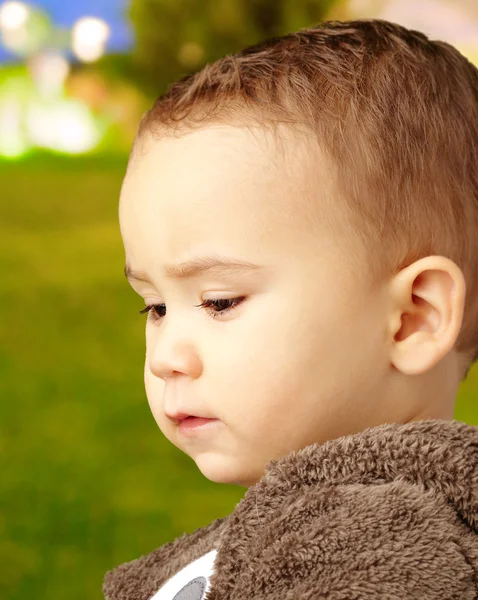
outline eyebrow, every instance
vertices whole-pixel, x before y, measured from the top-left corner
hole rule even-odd
[[[182,279],[191,278],[206,273],[214,275],[227,273],[233,275],[238,275],[251,270],[261,269],[261,266],[247,261],[226,257],[213,255],[209,256],[200,257],[174,265],[166,265],[163,269],[164,276],[171,279]],[[127,279],[151,283],[146,273],[134,271],[127,262],[124,268],[124,273]]]

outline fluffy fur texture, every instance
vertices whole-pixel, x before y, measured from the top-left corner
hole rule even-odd
[[[215,548],[219,549],[206,600],[397,600],[477,600],[478,593],[478,428],[459,421],[429,419],[405,424],[386,424],[319,444],[313,444],[267,464],[262,480],[249,489],[231,514],[191,533],[186,533],[146,555],[121,565],[106,574],[103,589],[106,600],[147,600],[173,575],[188,563]]]

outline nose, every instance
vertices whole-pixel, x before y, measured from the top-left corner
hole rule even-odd
[[[191,338],[190,332],[185,331],[181,326],[173,328],[174,323],[171,319],[170,323],[162,322],[157,331],[154,331],[152,336],[147,336],[145,369],[148,368],[151,373],[155,376],[165,380],[180,374],[188,375],[189,377],[196,378],[200,376],[202,372],[202,365],[195,346]]]

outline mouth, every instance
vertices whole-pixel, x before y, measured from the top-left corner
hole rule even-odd
[[[212,418],[200,417],[193,415],[189,415],[189,416],[182,418],[179,422],[178,420],[179,425],[180,423],[196,421],[207,422],[217,420],[216,418]]]
[[[213,420],[214,419],[199,416],[195,415],[186,414],[186,413],[179,412],[174,414],[170,414],[166,413],[166,415],[170,420],[179,425],[181,423],[185,421],[189,421],[193,419],[209,420]]]

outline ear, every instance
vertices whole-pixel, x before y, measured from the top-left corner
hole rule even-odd
[[[389,327],[392,339],[391,361],[396,368],[405,374],[420,374],[430,369],[452,350],[461,328],[464,308],[466,285],[462,271],[454,262],[444,256],[427,256],[402,269],[391,281],[392,306]]]

